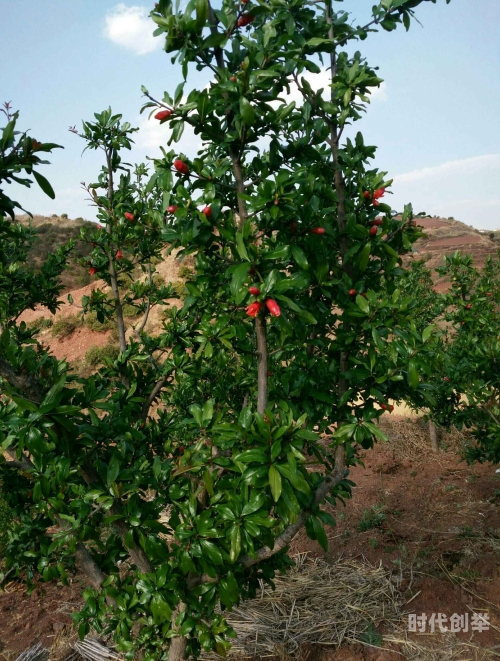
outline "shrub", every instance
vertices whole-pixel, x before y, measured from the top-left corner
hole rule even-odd
[[[141,314],[137,307],[131,304],[126,303],[122,307],[122,309],[124,317],[129,318],[134,318],[140,315]]]
[[[195,273],[194,269],[186,265],[181,265],[178,272],[179,277],[182,278],[186,280],[192,280],[194,277]]]
[[[97,313],[94,311],[90,311],[84,315],[83,324],[89,329],[95,332],[106,332],[112,329],[114,325],[113,321],[105,318],[104,322],[100,322],[97,318]]]
[[[98,346],[94,346],[88,349],[85,355],[85,363],[90,366],[94,367],[103,364],[107,358],[115,361],[119,354],[119,347],[109,342],[108,344],[100,347]]]
[[[57,320],[53,322],[52,329],[52,335],[61,339],[69,336],[73,334],[76,329],[82,325],[82,321],[81,318],[75,315],[70,315],[66,316],[60,316]]]
[[[185,299],[188,293],[184,282],[182,281],[175,281],[172,283],[172,287],[177,297],[183,300]]]
[[[2,491],[2,484],[0,484],[0,558],[2,557],[6,542],[8,529],[12,518],[12,513],[6,501]]]
[[[66,219],[68,219],[68,215],[67,213],[63,213],[62,215],[61,213],[61,218]]]
[[[380,504],[376,504],[370,508],[365,509],[359,522],[357,527],[358,531],[363,532],[373,528],[380,527],[386,519],[385,506]]]
[[[47,318],[45,317],[40,317],[27,323],[28,328],[32,329],[37,331],[47,329],[53,326],[54,321],[52,317]]]

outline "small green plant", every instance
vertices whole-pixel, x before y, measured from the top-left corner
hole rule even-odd
[[[135,318],[141,314],[139,309],[135,306],[127,303],[122,306],[123,316],[126,318]]]
[[[106,359],[116,360],[119,354],[119,347],[111,342],[103,346],[94,346],[88,349],[85,355],[85,363],[90,366],[95,367],[99,365],[104,364]]]
[[[189,281],[193,279],[195,274],[194,269],[186,265],[181,265],[178,272],[179,277]]]
[[[444,490],[446,494],[447,493],[456,490],[456,488],[457,488],[455,484],[449,484],[447,485],[446,485]]]
[[[172,285],[175,295],[183,301],[186,297],[188,293],[184,282],[182,281],[176,281],[172,283]]]
[[[71,336],[77,328],[79,328],[82,324],[82,319],[76,315],[60,316],[52,325],[52,333],[53,337],[57,337],[61,339]]]
[[[364,632],[359,635],[359,640],[362,642],[374,647],[381,647],[383,643],[383,639],[381,635],[377,631],[373,622],[371,620],[367,625]]]
[[[376,504],[370,508],[365,509],[359,522],[357,527],[358,531],[362,532],[379,527],[386,521],[385,506],[381,504]]]
[[[378,548],[379,544],[377,539],[375,538],[371,538],[368,540],[369,546],[373,549],[374,549]]]
[[[0,558],[2,557],[5,545],[7,538],[7,534],[9,526],[11,521],[12,515],[11,511],[4,497],[2,490],[2,485],[0,482]]]
[[[47,329],[53,326],[53,318],[40,317],[27,323],[28,328],[38,331],[42,330]]]
[[[111,320],[105,319],[104,322],[100,322],[97,318],[97,314],[95,311],[91,311],[86,313],[83,320],[84,325],[90,330],[97,332],[105,332],[112,329],[114,324]]]

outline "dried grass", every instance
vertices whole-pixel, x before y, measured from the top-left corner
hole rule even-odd
[[[300,658],[303,650],[309,645],[318,644],[338,647],[347,642],[362,641],[366,632],[382,622],[392,622],[400,619],[402,602],[390,574],[381,566],[376,567],[364,562],[342,559],[330,564],[320,559],[310,560],[305,553],[296,557],[296,566],[285,576],[278,576],[275,580],[275,590],[262,584],[260,597],[246,602],[226,615],[228,621],[238,635],[228,655],[230,659],[258,657]],[[214,654],[205,654],[204,659],[218,659]]]
[[[421,418],[412,418],[391,420],[388,416],[384,416],[380,423],[380,428],[388,435],[389,439],[386,444],[394,453],[396,459],[400,461],[409,460],[416,462],[426,459],[431,455],[430,439],[427,423]],[[460,455],[465,445],[472,442],[472,437],[469,431],[452,428],[449,433],[442,429],[438,429],[439,446],[444,450]]]
[[[460,640],[454,633],[436,634],[429,636],[425,636],[426,642],[422,642],[423,635],[420,639],[409,638],[407,632],[404,628],[398,628],[394,633],[384,636],[384,642],[396,646],[403,659],[410,661],[497,661],[500,657],[500,647],[488,648],[481,648],[474,644]]]

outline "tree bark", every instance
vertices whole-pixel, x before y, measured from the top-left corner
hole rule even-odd
[[[266,324],[265,319],[262,314],[258,314],[255,320],[255,326],[257,342],[258,372],[258,385],[257,412],[263,415],[267,407],[268,399],[268,357],[266,335]]]
[[[37,404],[40,404],[43,400],[45,396],[45,391],[36,380],[34,376],[28,373],[21,373],[17,371],[5,360],[0,357],[0,376],[12,386],[21,392],[24,397]]]
[[[437,438],[437,431],[435,423],[431,420],[430,419],[428,423],[429,435],[431,444],[431,448],[432,452],[439,452],[439,446]]]
[[[118,285],[118,281],[115,266],[115,259],[113,253],[108,253],[109,265],[108,270],[110,277],[110,282],[115,304],[115,309],[117,328],[119,340],[120,351],[124,352],[127,348],[125,333],[125,326],[122,307]],[[110,215],[110,221],[113,214],[114,189],[112,163],[112,154],[108,148],[106,151],[106,157],[108,173],[108,187],[107,191],[108,207],[108,212]],[[106,229],[111,234],[111,226],[109,222]]]

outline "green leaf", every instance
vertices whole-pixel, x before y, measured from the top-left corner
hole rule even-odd
[[[202,549],[206,554],[212,563],[216,565],[223,565],[223,557],[221,552],[216,545],[212,542],[204,539],[200,539],[200,545]]]
[[[210,399],[205,402],[203,406],[202,413],[202,421],[205,428],[208,423],[212,420],[214,412],[214,407],[215,399]]]
[[[39,173],[33,170],[33,175],[38,184],[44,193],[52,199],[55,199],[55,193],[51,185],[45,177]]]
[[[225,577],[220,579],[219,584],[219,595],[221,603],[228,608],[231,608],[239,599],[239,586],[231,571]]]
[[[368,301],[364,297],[359,294],[356,297],[356,303],[358,306],[363,312],[368,313],[369,311],[369,305]]]
[[[433,332],[435,327],[434,324],[430,324],[423,330],[422,335],[422,341],[425,343],[429,339]]]
[[[282,488],[281,481],[281,475],[274,465],[271,465],[269,469],[269,480],[270,486],[274,501],[277,502],[280,497]]]
[[[418,366],[416,361],[412,359],[409,361],[408,368],[408,383],[412,389],[416,389],[419,384],[419,377]]]
[[[172,613],[171,607],[169,605],[164,599],[161,594],[155,593],[152,598],[150,604],[150,608],[155,624],[161,624],[171,621]]]
[[[236,235],[236,239],[237,249],[239,256],[243,259],[247,261],[250,261],[245,244],[244,243],[243,235],[241,232],[237,232]]]
[[[292,248],[292,254],[297,264],[302,268],[306,270],[310,267],[306,256],[303,250],[299,247],[295,245]]]
[[[385,433],[376,425],[370,422],[363,422],[363,426],[370,431],[373,435],[381,440],[385,441],[389,440]]]
[[[238,265],[234,271],[233,271],[231,283],[230,287],[232,295],[235,296],[242,286],[246,279],[251,266],[249,262],[245,262],[245,263]]]
[[[358,266],[361,271],[365,271],[366,267],[367,267],[371,251],[371,244],[369,241],[364,247],[360,254],[358,258]]]
[[[232,563],[236,562],[240,555],[241,551],[241,531],[239,525],[233,525],[230,535],[230,560]]]
[[[253,108],[247,98],[242,96],[240,99],[240,112],[243,122],[248,125],[252,125],[255,121],[255,112]]]

